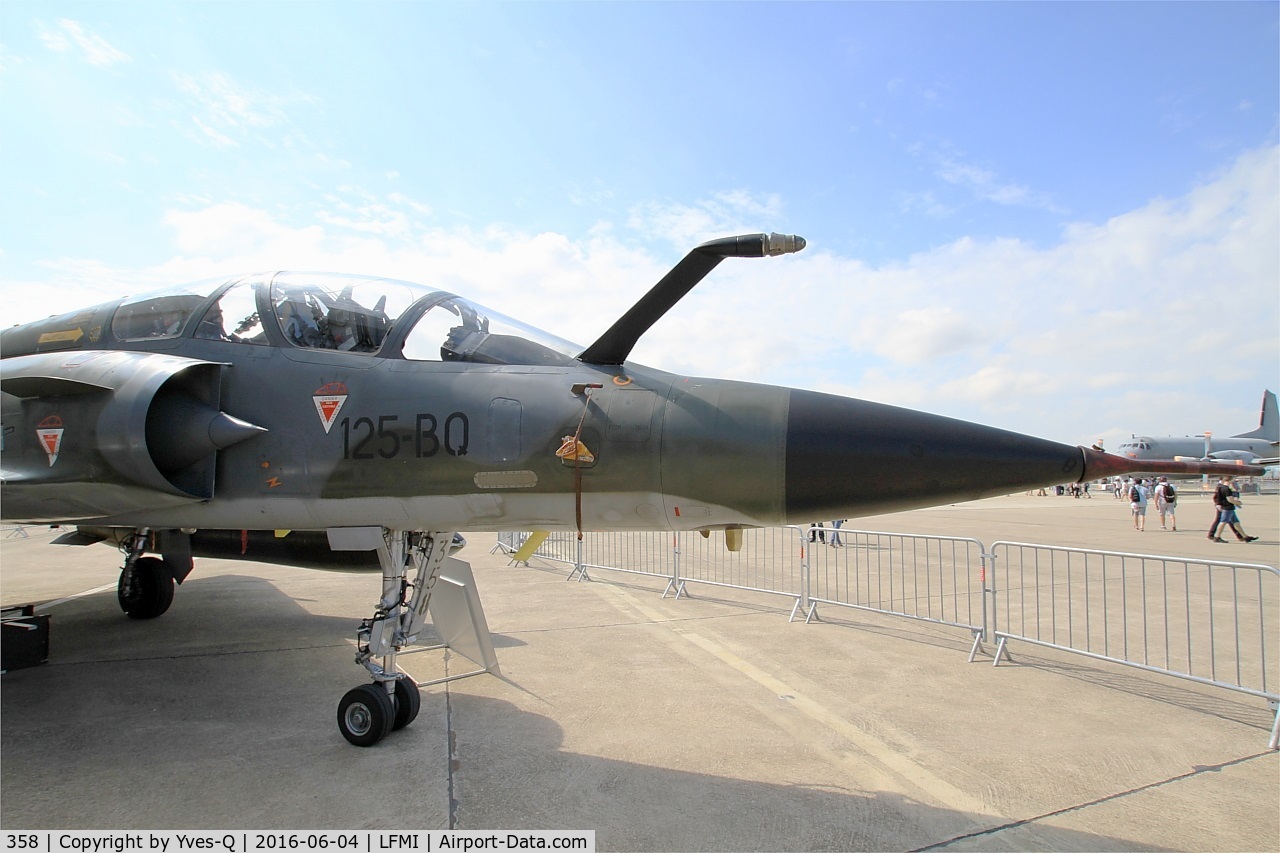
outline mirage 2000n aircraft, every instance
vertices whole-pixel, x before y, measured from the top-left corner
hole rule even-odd
[[[66,544],[113,543],[125,553],[117,594],[124,613],[143,620],[164,614],[197,555],[343,569],[359,564],[382,573],[381,595],[358,631],[358,658],[373,678],[343,696],[337,712],[340,731],[352,744],[369,745],[412,721],[421,701],[416,685],[396,669],[395,656],[425,628],[431,594],[459,531],[546,530],[722,530],[728,547],[740,547],[742,529],[873,514],[1150,469],[1151,464],[938,416],[814,392],[666,373],[627,360],[638,338],[724,258],[778,256],[805,248],[802,237],[755,234],[709,241],[693,250],[595,342],[584,348],[517,323],[452,293],[396,280],[328,274],[280,272],[225,278],[125,299],[6,330],[1,337],[3,518],[13,522],[74,524]],[[1234,466],[1157,462],[1169,473],[1241,472]]]

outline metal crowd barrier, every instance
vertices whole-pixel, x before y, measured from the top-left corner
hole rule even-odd
[[[977,654],[984,639],[988,639],[984,593],[986,549],[975,539],[829,528],[818,528],[824,539],[810,544],[811,601],[907,618],[965,629],[974,637],[969,660]]]
[[[995,568],[991,578],[991,635],[998,642],[994,664],[1007,655],[1008,641],[1021,641],[1264,698],[1277,712],[1268,746],[1275,750],[1280,740],[1280,689],[1274,669],[1280,625],[1280,569],[1265,565],[1100,551],[1002,541],[994,544],[991,554]]]
[[[742,550],[728,552],[722,533],[574,533],[552,533],[535,553],[539,557],[573,566],[568,579],[588,580],[588,569],[630,572],[668,578],[663,595],[683,596],[689,583],[728,587],[794,598],[790,619],[814,620],[820,603],[964,629],[972,634],[971,663],[987,641],[997,642],[993,664],[1009,657],[1009,641],[1021,641],[1267,699],[1275,713],[1269,746],[1275,750],[1280,740],[1280,681],[1275,672],[1280,616],[1280,571],[1272,566],[1100,551],[1000,541],[990,551],[977,539],[826,528],[791,527],[744,530]],[[520,541],[500,539],[500,548],[514,551]]]
[[[515,553],[527,538],[529,534],[522,532],[507,531],[498,533],[496,542],[490,553],[495,553],[500,550],[505,554],[509,555]]]
[[[743,530],[743,547],[734,553],[727,549],[722,533],[714,533],[706,537],[698,533],[677,533],[675,573],[664,594],[674,592],[679,598],[688,583],[729,587],[794,598],[792,618],[800,611],[809,612],[804,538],[806,531],[794,526]]]
[[[574,566],[567,579],[588,580],[588,570],[597,569],[664,577],[671,577],[675,558],[673,554],[672,532],[588,533],[579,538],[575,532],[552,532],[536,552],[538,557]]]

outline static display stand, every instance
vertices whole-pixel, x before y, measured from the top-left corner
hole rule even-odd
[[[454,558],[446,558],[436,581],[428,605],[428,612],[442,643],[425,647],[414,651],[438,650],[447,647],[476,664],[481,669],[420,683],[421,687],[485,673],[500,675],[499,666],[470,564]]]

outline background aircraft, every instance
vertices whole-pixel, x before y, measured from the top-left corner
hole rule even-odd
[[[814,392],[665,373],[626,360],[639,337],[724,258],[776,256],[804,249],[802,237],[755,234],[709,241],[695,248],[594,343],[584,349],[446,292],[395,280],[313,273],[268,273],[215,280],[123,299],[6,330],[0,337],[0,406],[4,520],[76,524],[61,544],[112,543],[126,552],[117,592],[124,613],[141,620],[165,613],[198,555],[309,566],[382,570],[381,596],[357,632],[358,660],[374,679],[343,696],[336,715],[344,738],[367,746],[414,719],[421,699],[416,685],[395,667],[396,655],[424,629],[432,593],[462,530],[722,530],[728,547],[740,547],[742,528],[852,517],[1152,469],[1172,473],[1241,472],[1217,463],[1143,462],[930,414]]]
[[[1277,409],[1277,395],[1267,389],[1263,395],[1258,429],[1231,437],[1214,438],[1210,432],[1195,436],[1169,436],[1153,437],[1136,435],[1118,445],[1118,453],[1129,458],[1141,460],[1192,460],[1238,462],[1253,464],[1274,464],[1280,442],[1280,414]]]

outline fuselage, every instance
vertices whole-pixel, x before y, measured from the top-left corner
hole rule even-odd
[[[1082,478],[1085,458],[1080,448],[920,412],[801,390],[672,374],[635,364],[591,365],[573,357],[578,348],[448,293],[396,281],[315,274],[250,275],[116,302],[7,330],[2,337],[4,519],[155,529],[306,530],[369,525],[400,529],[723,529],[849,517],[974,498]]]
[[[1200,459],[1205,458],[1227,461],[1238,459],[1247,462],[1276,456],[1274,442],[1257,438],[1212,438],[1208,441],[1199,437],[1158,437],[1136,436],[1121,443],[1118,447],[1117,453],[1136,459],[1154,460],[1184,458]]]

